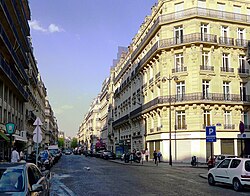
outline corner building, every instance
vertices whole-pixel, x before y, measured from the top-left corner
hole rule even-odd
[[[151,156],[154,150],[160,150],[163,155],[163,160],[168,161],[171,147],[172,161],[190,161],[192,156],[197,156],[202,163],[211,155],[211,143],[206,141],[206,126],[216,126],[217,141],[213,143],[213,154],[250,154],[250,130],[249,107],[250,103],[249,66],[248,60],[250,33],[250,1],[216,0],[159,0],[157,4],[153,6],[151,15],[146,17],[137,34],[133,39],[128,52],[117,64],[114,69],[115,76],[114,81],[114,99],[113,114],[114,120],[112,124],[115,138],[115,146],[123,147],[128,151],[135,149],[149,149]],[[242,144],[239,129],[240,120],[244,122],[245,132]]]

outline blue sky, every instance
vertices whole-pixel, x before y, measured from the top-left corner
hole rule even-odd
[[[58,121],[59,130],[64,131],[67,136],[76,136],[77,132],[85,114],[86,114],[92,101],[100,91],[102,83],[109,75],[113,60],[117,56],[118,46],[129,46],[137,32],[145,17],[151,13],[151,8],[158,0],[33,0],[29,1],[31,12],[31,19],[30,24],[32,41],[34,49],[34,54],[37,60],[40,73],[47,89],[49,100]]]

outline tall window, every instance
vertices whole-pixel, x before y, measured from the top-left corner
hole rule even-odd
[[[222,11],[220,13],[219,11],[218,17],[224,18],[223,17],[223,13],[225,10],[225,4],[219,3],[217,3],[218,10]]]
[[[183,16],[183,12],[182,12],[184,9],[184,3],[183,2],[175,4],[175,17],[176,19],[182,17]]]
[[[204,127],[209,126],[211,126],[211,114],[209,110],[204,110]]]
[[[240,16],[241,12],[241,7],[239,6],[234,5],[233,8],[233,10],[235,14],[235,19],[237,20],[241,20],[241,14]]]
[[[240,71],[239,69],[240,73],[246,73],[246,65],[245,56],[243,55],[239,55],[239,67]]]
[[[176,113],[177,123],[176,128],[179,129],[186,129],[186,124],[185,111],[177,111]]]
[[[183,61],[184,61],[183,57],[183,53],[177,53],[179,54],[175,54],[175,66],[176,72],[181,72],[183,68]]]
[[[209,65],[210,67],[209,58],[209,52],[207,51],[203,51],[202,54],[202,66],[204,69],[208,69]]]
[[[185,93],[185,82],[183,81],[179,82],[177,82],[176,85],[176,90],[177,92],[176,91],[177,96],[177,100],[183,100]]]
[[[238,28],[237,31],[237,37],[236,44],[240,46],[244,46],[245,33],[245,29],[243,28]]]
[[[210,83],[209,85],[210,82],[206,80],[203,80],[202,83],[202,87],[203,99],[208,99],[209,97],[209,91]]]
[[[223,66],[223,71],[227,71],[225,72],[229,71],[229,54],[225,53],[223,53],[223,64],[222,68]]]
[[[178,26],[174,28],[174,34],[175,40],[175,44],[178,44],[183,43],[183,27],[182,26]]]
[[[204,41],[208,41],[208,35],[209,31],[208,33],[209,27],[208,29],[208,24],[206,24],[202,23],[201,26],[201,40]]]
[[[230,86],[229,82],[223,82],[223,89],[224,99],[226,100],[230,100]]]
[[[229,44],[230,41],[228,37],[229,37],[229,28],[226,26],[222,26],[221,28],[221,32],[220,43],[225,44]]]
[[[250,22],[250,8],[247,8],[247,22]]]
[[[232,124],[231,113],[230,111],[225,111],[224,114],[224,118],[225,126],[226,128],[230,128],[231,124]]]
[[[248,101],[246,100],[247,96],[247,91],[246,93],[247,89],[246,84],[244,83],[240,83],[240,92],[241,100],[244,101]]]

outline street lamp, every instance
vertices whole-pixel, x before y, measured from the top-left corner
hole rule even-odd
[[[170,76],[169,74],[169,77],[163,77],[162,82],[166,82],[167,79],[169,82],[169,165],[172,166],[172,154],[171,135],[172,131],[171,130],[171,98],[172,100],[171,95],[171,81],[172,79],[176,80],[179,79],[175,76]]]

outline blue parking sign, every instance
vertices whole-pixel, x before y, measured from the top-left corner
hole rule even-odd
[[[206,142],[216,142],[216,127],[214,126],[207,126],[206,129]]]

